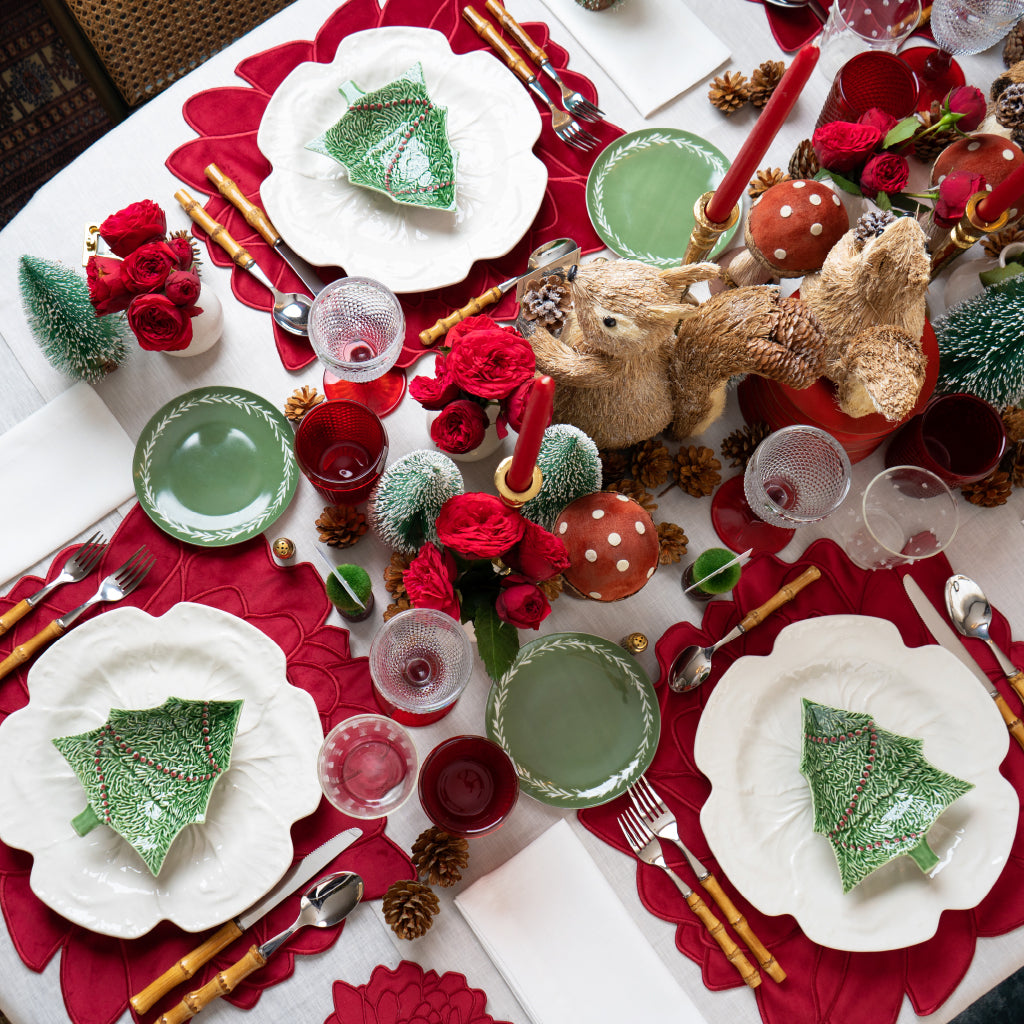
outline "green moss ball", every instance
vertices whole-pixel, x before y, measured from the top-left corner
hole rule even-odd
[[[353,600],[337,577],[340,575],[365,605],[369,604],[372,587],[369,575],[362,567],[351,564],[342,564],[327,576],[325,585],[328,598],[339,611],[352,613],[362,611]]]
[[[722,548],[709,548],[701,554],[693,565],[692,576],[695,581],[710,576],[698,589],[713,594],[720,594],[732,590],[741,577],[741,565],[735,564],[724,570],[716,572],[722,566],[736,558],[735,552]]]

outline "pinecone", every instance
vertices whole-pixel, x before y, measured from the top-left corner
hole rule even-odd
[[[1004,409],[1001,415],[1008,439],[1011,443],[1016,444],[1024,440],[1024,408],[1014,405]]]
[[[407,595],[404,583],[404,574],[410,563],[412,557],[399,552],[393,552],[388,565],[383,571],[383,578],[387,592],[394,598],[399,598]]]
[[[754,451],[763,439],[771,433],[771,429],[767,423],[759,421],[737,429],[723,439],[720,450],[723,458],[729,460],[729,466],[745,468]]]
[[[933,101],[928,111],[919,111],[916,116],[921,123],[921,128],[911,139],[915,158],[928,164],[932,163],[947,146],[961,138],[963,134],[953,127],[921,136],[920,131],[934,125],[942,116],[941,102]]]
[[[1018,442],[1011,445],[1001,463],[1001,468],[1008,473],[1010,481],[1013,487],[1024,487],[1024,444]]]
[[[620,480],[630,472],[632,448],[617,450],[605,449],[599,450],[602,472],[602,480],[605,486]]]
[[[793,179],[813,179],[820,169],[820,162],[814,150],[810,139],[805,139],[800,142],[790,159],[787,170]]]
[[[543,592],[550,602],[556,600],[562,592],[563,588],[563,576],[559,574],[537,584],[540,590]]]
[[[1024,83],[1016,83],[1008,86],[1001,94],[995,104],[994,115],[997,122],[1004,128],[1017,129],[1024,125]]]
[[[657,530],[659,541],[659,565],[665,565],[678,562],[687,551],[688,539],[682,528],[672,522],[657,523]]]
[[[382,613],[382,619],[386,622],[395,615],[412,607],[411,603],[407,595],[403,595],[387,606]]]
[[[880,236],[888,225],[896,220],[896,216],[889,210],[868,211],[861,215],[855,226],[855,237],[862,242],[866,242],[872,238]]]
[[[536,321],[545,326],[560,326],[569,309],[570,297],[565,281],[556,275],[550,275],[526,283],[521,305],[524,318],[529,321]]]
[[[449,887],[461,880],[461,870],[467,866],[469,858],[468,845],[466,839],[452,835],[437,826],[432,826],[421,833],[412,846],[412,860],[418,871],[420,878],[426,878],[430,885]]]
[[[973,504],[988,508],[996,507],[1005,504],[1012,491],[1012,485],[1009,473],[1001,470],[997,470],[983,480],[963,485],[960,491],[967,500]]]
[[[648,440],[634,447],[630,466],[632,477],[645,488],[656,488],[667,479],[671,470],[672,458],[667,448],[654,440]]]
[[[365,515],[354,507],[342,505],[329,505],[324,508],[320,516],[316,519],[315,524],[319,532],[319,539],[334,547],[343,548],[353,545],[368,529]]]
[[[785,71],[785,64],[781,61],[768,60],[763,62],[752,72],[748,89],[750,101],[757,108],[763,108],[778,85]]]
[[[675,475],[680,488],[695,498],[710,495],[714,489],[721,481],[721,462],[716,458],[713,449],[707,447],[690,445],[681,447],[676,456]]]
[[[1005,247],[1014,242],[1024,241],[1024,229],[1016,226],[1010,226],[994,234],[985,237],[982,243],[983,251],[991,258],[997,260]]]
[[[1006,38],[1002,54],[1004,65],[1008,68],[1024,59],[1024,19],[1015,25]]]
[[[284,407],[284,414],[289,420],[297,422],[302,420],[305,414],[317,405],[324,401],[325,396],[319,394],[315,387],[303,386],[294,391],[286,401]]]
[[[433,917],[441,910],[438,898],[430,887],[415,880],[398,880],[389,887],[383,898],[382,909],[386,921],[399,938],[411,940],[422,936],[430,929]]]
[[[762,170],[758,170],[748,186],[747,193],[754,200],[772,186],[791,179],[790,175],[779,168],[769,168]]]
[[[707,97],[714,106],[729,116],[747,102],[749,98],[749,86],[746,76],[739,72],[726,72],[724,75],[714,78]]]
[[[998,100],[1004,90],[1016,83],[1024,82],[1024,60],[1010,65],[1007,70],[996,77],[991,84],[989,91],[989,99],[994,103]]]
[[[651,513],[659,506],[654,502],[653,497],[639,482],[628,479],[623,479],[606,486],[605,490],[624,494]]]

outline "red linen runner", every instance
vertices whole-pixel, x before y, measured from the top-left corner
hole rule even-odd
[[[898,571],[869,572],[856,567],[833,541],[818,540],[792,565],[774,556],[760,556],[747,565],[731,600],[710,602],[700,629],[684,621],[668,629],[655,646],[661,672],[657,687],[662,711],[661,740],[647,776],[676,812],[682,835],[697,857],[712,869],[758,936],[786,969],[789,978],[780,985],[766,979],[756,990],[757,1005],[766,1024],[827,1020],[832,1024],[894,1024],[905,994],[919,1015],[933,1014],[952,993],[970,966],[978,937],[1001,935],[1024,924],[1024,831],[1019,824],[1007,865],[988,896],[974,910],[946,910],[932,939],[907,948],[875,953],[848,953],[811,943],[791,916],[767,917],[752,907],[721,873],[701,831],[699,815],[711,787],[694,763],[693,748],[700,715],[717,681],[736,657],[769,654],[781,629],[806,617],[839,614],[870,614],[894,622],[907,646],[915,647],[934,642],[904,592]],[[676,923],[676,948],[701,966],[706,987],[720,991],[743,983],[663,873],[637,869],[640,900],[656,916]],[[746,611],[755,607],[813,563],[819,567],[822,577],[754,630],[716,652],[712,678],[692,692],[679,694],[668,691],[667,672],[676,654],[690,644],[708,645],[725,635]],[[579,812],[580,822],[598,837],[628,855],[616,817],[629,803],[624,797],[609,804]],[[944,555],[938,555],[915,564],[910,571],[934,605],[942,608],[944,583],[952,571]],[[1024,755],[1013,741],[1000,772],[1024,795]],[[997,687],[1017,710],[1020,703],[986,650],[978,654]],[[1012,639],[1007,621],[996,611],[992,627],[993,638],[1006,651]],[[1014,644],[1019,663],[1024,645]]]
[[[396,25],[430,28],[444,33],[456,54],[487,47],[460,15],[464,0],[441,0],[430,4],[417,0],[387,0],[381,9],[375,0],[349,0],[324,23],[314,40],[287,42],[241,61],[235,71],[250,87],[230,86],[211,89],[190,98],[183,107],[183,118],[200,137],[182,145],[167,158],[166,166],[194,193],[210,196],[204,206],[255,259],[282,291],[303,291],[301,282],[234,208],[207,181],[203,168],[215,161],[249,198],[259,203],[259,186],[272,168],[256,146],[260,120],[273,92],[296,66],[307,61],[330,63],[342,38],[359,30]],[[440,290],[399,296],[406,314],[406,342],[397,364],[407,368],[426,352],[417,338],[420,332],[497,283],[525,272],[529,254],[541,243],[559,237],[572,237],[586,254],[604,247],[590,223],[585,202],[586,176],[601,149],[624,132],[608,122],[587,126],[602,144],[590,154],[569,147],[554,135],[548,110],[541,111],[543,128],[533,150],[548,168],[548,184],[538,214],[521,241],[507,255],[492,261],[475,263],[464,281]],[[566,83],[594,102],[598,98],[591,80],[567,68],[570,54],[550,37],[545,23],[527,23],[524,27],[546,51]],[[272,329],[283,366],[298,371],[315,359],[307,339],[282,332],[267,316],[268,331]],[[272,305],[268,292],[245,271],[234,269],[231,288],[238,299],[250,307],[269,311]],[[510,291],[489,313],[499,318],[512,315],[515,294]],[[210,259],[218,266],[230,266],[230,260],[219,246],[207,244]],[[323,268],[325,280],[341,276],[339,268]],[[195,228],[195,234],[206,242],[205,233]],[[558,91],[544,83],[552,98]]]
[[[263,536],[224,548],[202,549],[181,543],[158,530],[136,504],[116,532],[94,577],[98,581],[144,543],[157,559],[146,581],[122,602],[160,616],[180,600],[213,606],[243,618],[277,642],[287,655],[289,682],[309,692],[316,702],[325,732],[340,720],[361,713],[377,711],[365,658],[351,659],[347,631],[324,623],[330,609],[320,577],[308,562],[281,568],[275,563]],[[60,986],[72,1024],[111,1024],[127,1009],[128,999],[201,942],[209,933],[190,934],[164,921],[141,939],[123,940],[97,935],[62,918],[37,899],[28,885],[32,856],[0,843],[0,907],[18,955],[30,969],[41,972],[54,955],[61,955]],[[346,817],[322,800],[316,812],[292,826],[295,857],[303,856],[335,834],[355,824],[365,828],[364,838],[340,856],[346,868],[359,871],[366,883],[365,899],[380,898],[392,880],[416,876],[408,856],[384,835],[385,820],[361,822]],[[240,1007],[253,1007],[264,989],[292,976],[295,956],[323,952],[339,938],[341,927],[331,929],[302,929],[261,969],[242,982],[228,999]],[[295,918],[296,900],[288,899],[144,1016],[151,1021],[178,1002],[182,996],[240,958],[253,942],[260,943],[288,927]],[[0,657],[82,600],[83,585],[61,587],[0,641]],[[0,682],[0,721],[28,703],[27,672],[24,668]],[[41,580],[26,576],[0,602],[0,614],[39,588]],[[52,580],[74,549],[57,555],[46,577]]]

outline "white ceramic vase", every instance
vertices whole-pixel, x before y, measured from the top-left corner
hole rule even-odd
[[[440,448],[431,441],[432,447],[457,462],[474,462],[491,456],[500,446],[503,439],[498,435],[495,423],[500,409],[498,402],[490,402],[486,407],[489,423],[482,442],[476,447],[465,453],[453,453]],[[428,435],[430,425],[438,415],[438,411],[428,411],[427,415]]]
[[[167,351],[168,356],[186,357],[200,354],[209,350],[222,338],[224,320],[222,304],[218,296],[203,282],[196,304],[203,311],[192,319],[192,339],[188,346],[182,349]]]

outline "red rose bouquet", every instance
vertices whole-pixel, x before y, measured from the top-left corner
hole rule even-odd
[[[519,647],[518,629],[536,629],[550,613],[549,595],[557,594],[557,586],[549,586],[569,565],[568,552],[560,539],[488,493],[467,493],[451,497],[442,507],[435,526],[439,544],[425,543],[402,574],[402,584],[412,606],[438,609],[464,622],[473,620],[479,653],[491,678],[499,678],[511,664]]]
[[[488,316],[481,315],[466,319],[448,330],[445,347],[436,355],[433,376],[417,376],[409,383],[409,392],[425,409],[439,412],[430,425],[431,439],[440,450],[453,454],[465,454],[480,445],[490,423],[487,406],[493,402],[499,405],[496,428],[500,437],[505,437],[510,422],[517,430],[525,403],[525,394],[535,375],[535,357],[529,342],[512,328],[500,326]]]
[[[100,225],[99,233],[114,256],[91,256],[87,266],[87,280],[91,302],[98,317],[124,311],[130,327],[142,348],[152,350],[181,350],[192,341],[191,319],[203,311],[196,304],[200,289],[197,259],[190,240],[183,231],[167,237],[165,213],[151,200],[141,200],[110,216]]]

